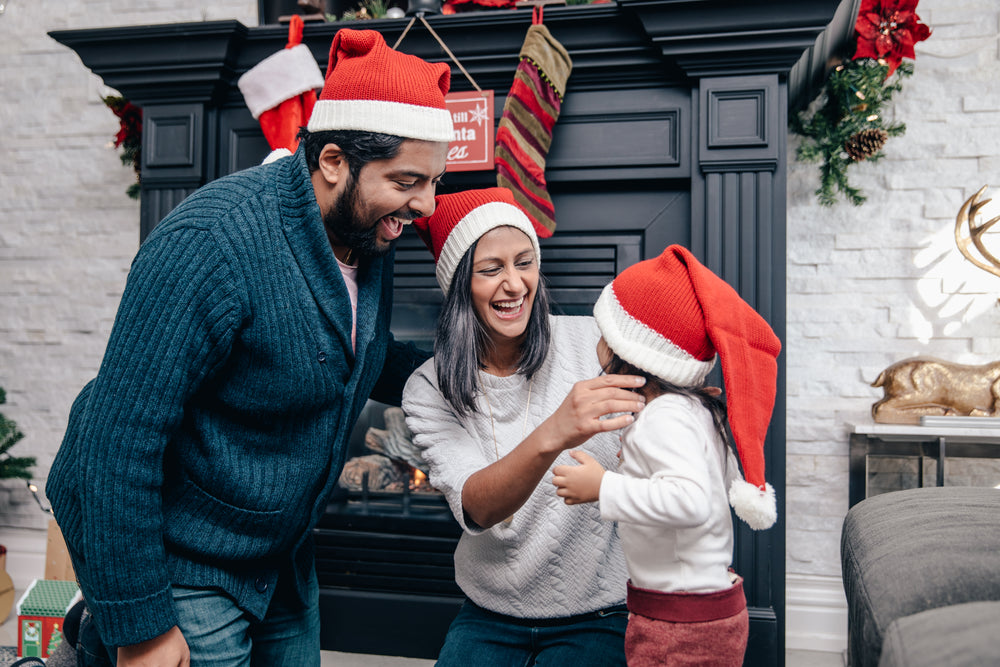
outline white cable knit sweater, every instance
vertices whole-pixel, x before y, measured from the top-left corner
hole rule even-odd
[[[526,503],[514,515],[511,525],[499,524],[485,531],[465,521],[461,500],[463,484],[474,473],[497,460],[496,446],[501,458],[558,408],[575,382],[595,377],[601,373],[595,350],[600,334],[592,317],[551,316],[552,340],[547,359],[531,384],[530,407],[524,422],[530,383],[521,375],[502,377],[480,374],[490,403],[481,395],[478,400],[479,412],[459,418],[439,391],[432,358],[413,373],[405,388],[403,398],[406,421],[427,464],[431,484],[443,492],[464,532],[455,553],[456,581],[466,595],[479,606],[503,614],[524,618],[554,618],[584,613],[624,602],[627,576],[615,523],[601,521],[597,504],[566,506],[551,483],[551,466]],[[581,447],[608,468],[614,469],[620,444],[617,432],[597,435]],[[552,465],[576,464],[566,451]],[[490,416],[491,409],[496,433],[495,446]]]

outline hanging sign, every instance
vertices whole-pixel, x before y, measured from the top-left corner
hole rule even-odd
[[[451,172],[487,170],[492,170],[494,165],[494,90],[454,92],[447,94],[445,101],[448,110],[451,114],[454,128],[454,139],[450,142],[446,169]]]

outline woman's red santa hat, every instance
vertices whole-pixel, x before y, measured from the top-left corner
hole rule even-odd
[[[776,502],[773,487],[765,481],[764,443],[776,396],[777,358],[782,344],[764,319],[725,282],[704,266],[685,247],[671,245],[658,257],[630,266],[605,287],[594,308],[594,316],[610,349],[626,362],[678,386],[701,386],[718,356],[722,369],[729,421],[745,478],[732,481],[728,498],[737,515],[756,531],[771,527],[776,520]]]
[[[494,187],[440,195],[435,198],[436,209],[431,216],[414,220],[413,227],[433,254],[436,262],[436,277],[439,285],[446,295],[449,291],[455,271],[466,252],[484,234],[494,228],[504,226],[516,227],[529,237],[536,255],[536,259],[540,264],[539,231],[545,229],[530,218],[509,189],[501,187]]]

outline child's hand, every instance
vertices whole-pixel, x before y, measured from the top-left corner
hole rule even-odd
[[[569,455],[581,464],[577,466],[569,465],[558,465],[553,471],[553,483],[557,489],[557,495],[564,498],[564,502],[568,505],[598,501],[599,497],[600,486],[605,470],[594,458],[582,451],[571,451]]]

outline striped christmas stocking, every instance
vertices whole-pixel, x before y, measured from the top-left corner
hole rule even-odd
[[[553,127],[558,119],[567,82],[572,69],[572,62],[565,48],[555,39],[541,22],[541,12],[536,12],[534,20],[528,31],[519,55],[520,60],[512,86],[506,100],[496,137],[495,164],[498,185],[510,189],[518,201],[542,228],[547,229],[549,233],[539,236],[551,236],[556,224],[553,204],[546,187],[545,174],[545,163],[551,143]]]

